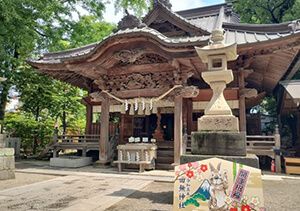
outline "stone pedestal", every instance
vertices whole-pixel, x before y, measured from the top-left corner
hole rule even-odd
[[[246,136],[245,132],[211,132],[199,131],[192,133],[191,154],[185,154],[181,156],[180,161],[181,164],[203,160],[215,157],[249,166],[259,168],[259,161],[257,155],[247,154],[246,151]]]
[[[91,157],[87,157],[71,156],[66,156],[68,157],[51,158],[50,161],[50,166],[57,167],[73,168],[77,168],[87,166],[92,164],[92,159]]]
[[[199,131],[192,133],[192,141],[191,145],[192,149],[191,150],[192,154],[205,155],[237,156],[246,156],[246,136],[244,132],[207,132]]]
[[[0,148],[0,180],[14,179],[15,177],[15,172],[14,174],[15,166],[14,149],[12,148]]]

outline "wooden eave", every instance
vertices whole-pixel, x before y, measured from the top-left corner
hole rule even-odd
[[[41,59],[28,61],[28,63],[40,71],[57,79],[62,80],[82,88],[88,89],[91,81],[95,80],[102,75],[108,74],[108,69],[112,67],[109,63],[103,65],[115,50],[124,50],[143,45],[150,51],[151,50],[170,60],[175,59],[180,61],[196,71],[198,75],[206,68],[197,56],[193,46],[201,47],[206,45],[209,38],[208,36],[200,37],[190,37],[179,39],[168,38],[157,31],[147,27],[144,28],[120,31],[108,37],[101,42],[92,44],[81,48],[61,52],[46,54]],[[240,57],[234,64],[236,68],[251,68],[255,71],[247,78],[249,87],[258,89],[261,92],[266,90],[268,93],[272,92],[279,80],[283,77],[294,62],[299,51],[300,41],[300,35],[299,31],[280,34],[274,39],[265,32],[266,40],[253,42],[241,42],[238,46],[238,53]],[[241,26],[244,28],[234,28],[240,33],[242,29],[245,30],[245,26]],[[134,66],[128,68],[133,72],[137,71]],[[118,70],[125,72],[126,70],[122,68]],[[262,66],[259,62],[266,62]],[[156,64],[148,64],[149,67]],[[275,68],[278,71],[274,72]],[[234,40],[238,42],[241,40]]]

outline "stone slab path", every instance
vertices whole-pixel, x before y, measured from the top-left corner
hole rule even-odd
[[[125,198],[136,191],[141,189],[153,182],[153,180],[140,180],[132,178],[128,175],[127,178],[120,178],[110,177],[109,175],[103,176],[75,176],[66,176],[32,184],[0,191],[0,211],[13,210],[21,211],[26,210],[66,210],[78,211],[85,210],[104,210]]]

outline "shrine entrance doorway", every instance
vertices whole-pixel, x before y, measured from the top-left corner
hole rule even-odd
[[[163,132],[164,136],[164,140],[167,141],[174,141],[174,115],[173,113],[171,114],[162,114],[161,117],[161,125]]]
[[[133,118],[133,137],[140,137],[142,141],[143,136],[144,137],[147,137],[149,140],[154,137],[151,135],[153,134],[156,128],[157,116],[154,114],[152,114],[148,116],[137,116]]]

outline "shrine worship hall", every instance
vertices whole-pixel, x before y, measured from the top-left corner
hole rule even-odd
[[[227,3],[175,12],[168,1],[155,1],[153,7],[141,20],[127,12],[113,33],[99,42],[78,48],[60,52],[46,53],[38,58],[31,59],[27,62],[41,73],[85,90],[88,94],[81,101],[86,107],[86,127],[85,134],[75,135],[58,135],[50,147],[56,158],[61,150],[74,149],[81,151],[82,156],[88,156],[90,151],[99,151],[98,164],[106,164],[118,165],[121,172],[122,166],[137,164],[142,172],[146,169],[172,169],[180,163],[180,156],[184,153],[189,153],[191,146],[191,133],[198,130],[198,119],[202,116],[212,97],[213,91],[201,76],[202,72],[207,71],[208,67],[199,57],[195,48],[203,48],[211,43],[211,34],[216,29],[222,29],[225,44],[237,44],[237,60],[228,61],[228,68],[232,70],[234,78],[224,90],[224,96],[234,115],[239,118],[239,130],[247,134],[247,152],[275,159],[277,155],[273,148],[280,149],[280,127],[266,137],[261,134],[260,125],[251,114],[251,109],[261,103],[264,98],[280,90],[280,81],[290,80],[300,68],[300,22],[295,21],[278,24],[240,24],[239,15],[234,12],[231,4]],[[214,63],[215,67],[222,66],[222,58]],[[277,168],[281,167],[280,158],[276,160]]]

